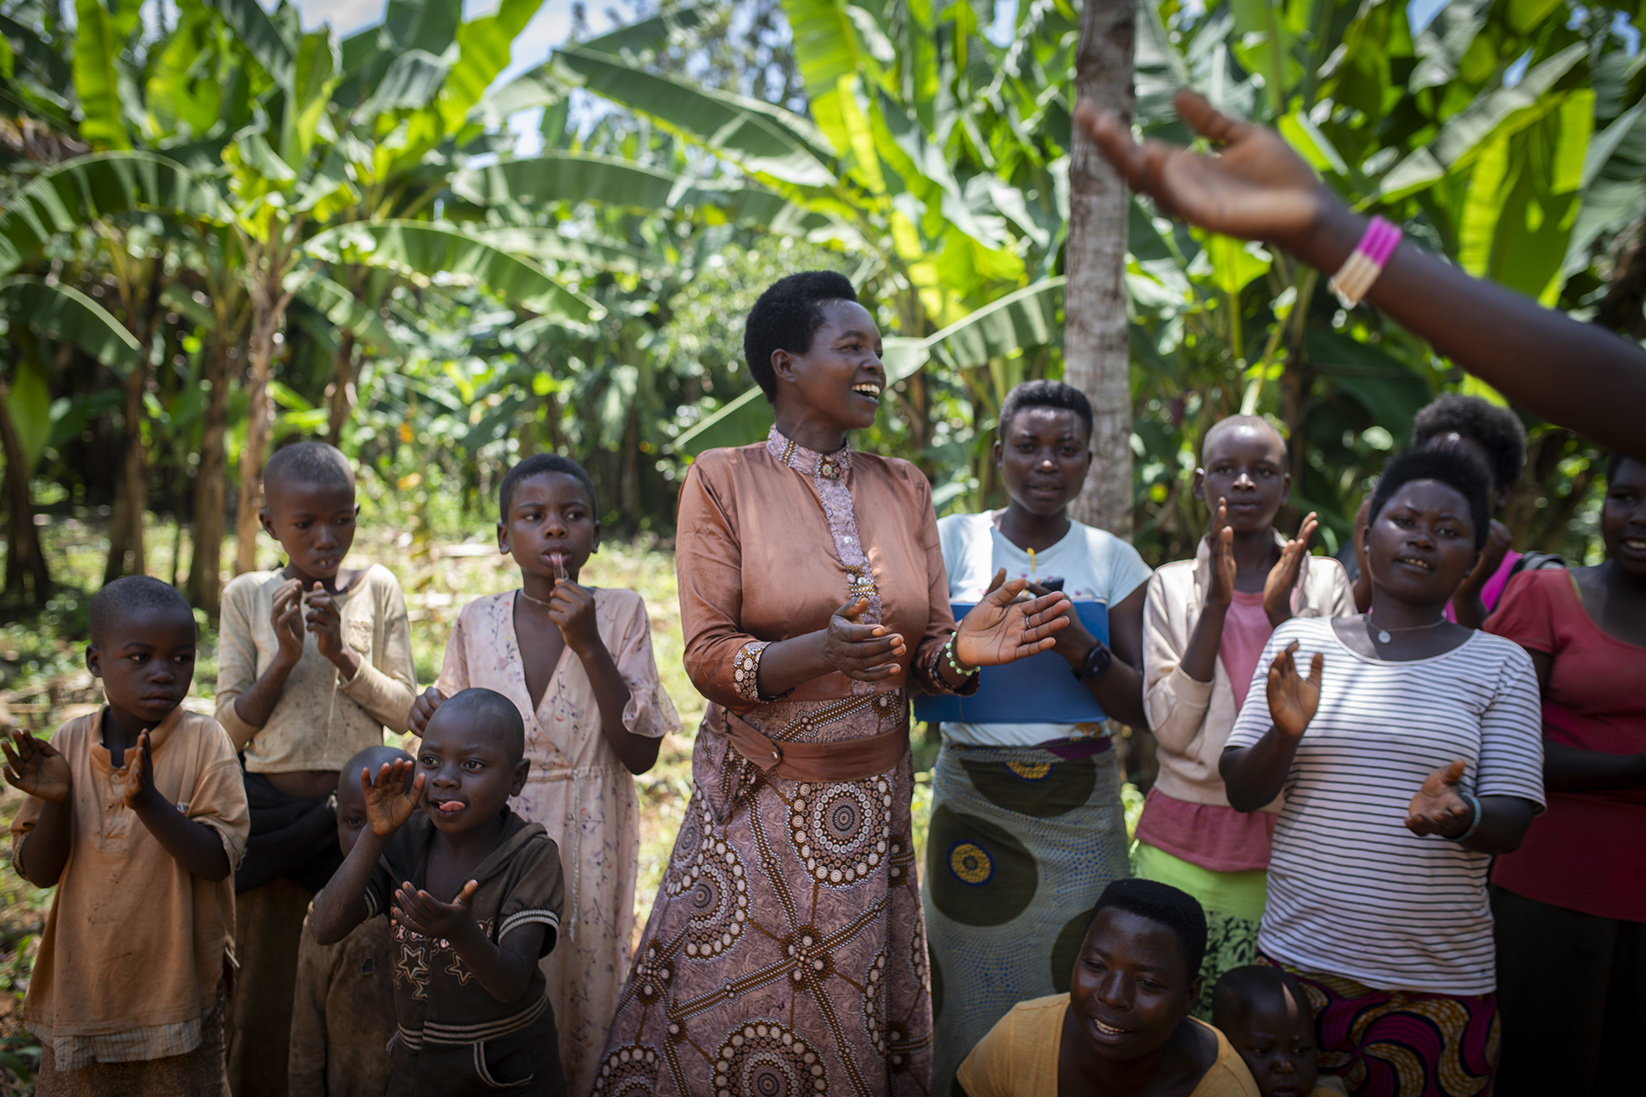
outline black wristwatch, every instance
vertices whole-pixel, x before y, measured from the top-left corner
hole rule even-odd
[[[1077,680],[1084,682],[1101,677],[1107,673],[1112,663],[1112,653],[1101,640],[1096,640],[1093,647],[1087,657],[1083,667],[1071,668],[1071,673]]]

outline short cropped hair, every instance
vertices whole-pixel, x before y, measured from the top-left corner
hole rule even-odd
[[[1417,480],[1434,480],[1454,489],[1466,498],[1475,528],[1475,546],[1477,551],[1485,545],[1489,531],[1491,510],[1487,477],[1477,462],[1463,454],[1451,449],[1429,449],[1411,448],[1398,453],[1387,462],[1379,478],[1369,506],[1368,523],[1374,522],[1395,492],[1406,484]]]
[[[780,349],[803,355],[810,349],[814,335],[825,321],[820,303],[831,300],[858,301],[856,291],[845,276],[835,272],[813,271],[788,276],[775,282],[760,295],[747,317],[744,338],[745,360],[752,375],[770,403],[775,402],[776,381],[771,359],[774,352]]]
[[[383,764],[399,760],[410,761],[414,760],[408,752],[402,749],[383,744],[368,747],[358,752],[347,761],[340,772],[338,789],[339,795],[346,789],[352,788],[358,790],[360,786],[360,774],[362,769],[368,770],[375,776]]]
[[[599,511],[596,491],[591,476],[582,465],[572,458],[556,454],[543,453],[530,456],[511,467],[502,479],[499,490],[500,521],[506,524],[514,493],[519,484],[541,475],[552,474],[562,474],[577,480],[585,491],[590,508],[597,517]]]
[[[335,447],[323,442],[308,441],[289,444],[276,451],[269,459],[265,467],[263,478],[265,494],[273,487],[296,483],[329,487],[354,487],[353,471],[345,455]]]
[[[1220,977],[1212,992],[1213,1026],[1225,1030],[1264,998],[1271,995],[1282,1002],[1288,991],[1301,1010],[1311,1008],[1312,1004],[1306,993],[1294,977],[1282,969],[1266,965],[1248,965],[1229,970]]]
[[[1479,397],[1448,393],[1440,396],[1420,410],[1414,419],[1411,446],[1424,449],[1441,436],[1452,433],[1477,442],[1490,454],[1490,471],[1496,489],[1512,488],[1519,480],[1524,462],[1527,439],[1525,429],[1517,415],[1507,407],[1493,404]]]
[[[1202,438],[1200,455],[1203,462],[1207,448],[1215,437],[1226,431],[1243,427],[1253,427],[1271,434],[1279,443],[1283,462],[1288,454],[1287,442],[1276,427],[1262,416],[1238,414],[1216,421],[1206,432]]]
[[[1204,909],[1196,899],[1180,889],[1160,882],[1138,878],[1122,878],[1110,882],[1102,893],[1091,915],[1092,922],[1105,909],[1115,909],[1131,913],[1157,923],[1171,930],[1178,942],[1190,981],[1199,977],[1207,945],[1208,930]]]
[[[118,629],[135,613],[147,610],[164,610],[178,612],[193,621],[192,609],[182,594],[173,587],[156,578],[142,575],[121,577],[106,585],[93,596],[89,608],[89,631],[91,644],[98,647],[111,630]]]
[[[1606,481],[1609,485],[1616,480],[1625,462],[1632,460],[1642,464],[1646,464],[1641,459],[1620,453],[1613,453],[1608,457],[1605,468]]]
[[[513,702],[498,692],[480,687],[472,687],[458,692],[443,702],[435,714],[435,718],[457,716],[491,722],[502,735],[510,765],[517,763],[524,757],[524,724],[518,709]]]
[[[1086,395],[1077,388],[1060,381],[1040,379],[1022,382],[1009,391],[1002,406],[999,421],[999,436],[1004,443],[1012,419],[1021,410],[1031,407],[1044,407],[1072,411],[1084,427],[1088,441],[1091,437],[1094,421],[1091,405]]]

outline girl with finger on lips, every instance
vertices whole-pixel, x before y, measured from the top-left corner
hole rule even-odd
[[[1363,616],[1287,620],[1274,630],[1249,687],[1268,701],[1243,707],[1219,763],[1232,807],[1250,812],[1286,794],[1274,834],[1266,905],[1257,939],[1261,957],[1298,977],[1314,1004],[1322,1074],[1340,1076],[1356,1097],[1426,1094],[1464,1097],[1491,1092],[1500,1044],[1492,913],[1485,886],[1492,856],[1515,850],[1544,802],[1537,680],[1529,656],[1512,642],[1447,621],[1443,608],[1480,556],[1489,520],[1487,480],[1477,463],[1453,450],[1406,451],[1388,462],[1373,495],[1364,541],[1374,587],[1372,606]]]

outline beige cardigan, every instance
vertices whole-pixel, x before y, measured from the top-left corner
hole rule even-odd
[[[362,658],[354,676],[345,682],[337,668],[318,651],[314,635],[305,631],[303,652],[262,728],[242,721],[233,704],[273,662],[279,650],[271,619],[272,598],[284,580],[280,571],[247,573],[234,578],[224,590],[219,638],[219,666],[215,716],[244,758],[249,772],[274,773],[307,770],[340,770],[357,751],[383,743],[383,729],[404,733],[415,696],[415,674],[404,598],[394,575],[381,565],[371,565],[337,598],[345,640]]]
[[[1144,703],[1150,726],[1158,742],[1159,773],[1155,787],[1173,798],[1190,803],[1229,806],[1217,764],[1237,717],[1233,691],[1221,658],[1215,661],[1213,682],[1195,681],[1179,666],[1201,612],[1209,582],[1210,542],[1203,537],[1195,559],[1168,563],[1155,571],[1148,584],[1144,636]],[[1305,556],[1290,600],[1294,617],[1349,616],[1357,612],[1344,567],[1332,557]],[[1248,700],[1263,704],[1263,692],[1255,691]],[[1282,802],[1279,798],[1263,810],[1278,811]],[[1277,542],[1283,546],[1286,540],[1276,533]]]

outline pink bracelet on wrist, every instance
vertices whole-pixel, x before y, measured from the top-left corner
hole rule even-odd
[[[1376,280],[1403,237],[1402,230],[1381,217],[1374,217],[1353,252],[1329,282],[1329,288],[1335,292],[1344,308],[1351,309],[1359,304]]]

